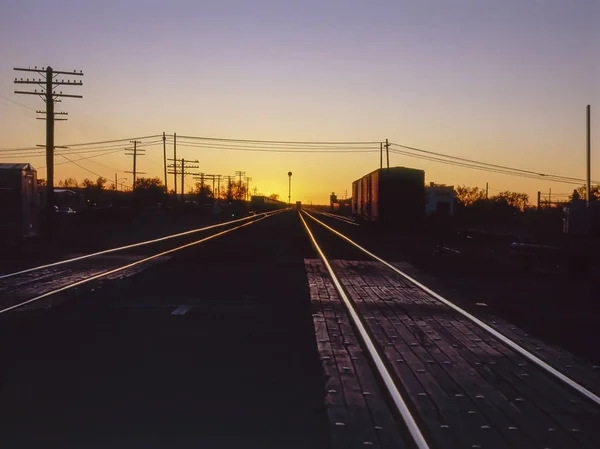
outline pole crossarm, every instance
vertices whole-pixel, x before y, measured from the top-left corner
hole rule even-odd
[[[36,117],[37,120],[46,120],[46,167],[47,173],[46,200],[46,219],[47,227],[44,231],[49,235],[53,235],[54,209],[54,152],[55,148],[54,141],[54,127],[55,121],[64,121],[68,119],[64,117],[55,117],[59,115],[65,116],[69,114],[65,112],[54,112],[55,103],[61,102],[60,98],[83,98],[83,96],[65,93],[54,89],[58,86],[83,86],[82,81],[76,81],[68,79],[55,80],[56,75],[77,76],[83,76],[83,71],[57,71],[49,66],[39,68],[35,65],[34,68],[13,68],[18,72],[31,72],[36,73],[42,77],[29,79],[15,78],[14,83],[20,85],[37,85],[41,88],[33,91],[15,90],[15,94],[26,95],[39,95],[46,104],[46,111],[37,110],[36,113],[45,114],[46,118]]]

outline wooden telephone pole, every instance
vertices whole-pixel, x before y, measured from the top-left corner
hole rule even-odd
[[[190,161],[183,158],[178,160],[176,159],[167,159],[174,162],[168,166],[174,170],[168,173],[170,174],[174,174],[176,180],[178,162],[180,163],[181,185],[181,201],[185,200],[184,199],[185,179],[185,175],[193,175],[197,177],[198,173],[191,173],[187,171],[189,170],[199,168],[199,165],[190,165],[193,164],[198,164],[199,162],[198,160]],[[177,193],[175,190],[175,196]]]
[[[54,211],[54,124],[55,120],[66,120],[66,118],[56,118],[55,115],[68,115],[65,113],[55,113],[54,103],[62,101],[59,99],[63,97],[74,98],[84,98],[80,95],[63,94],[63,92],[54,90],[58,86],[82,86],[83,82],[61,79],[56,81],[55,77],[59,75],[72,76],[83,76],[83,71],[55,71],[49,66],[38,69],[36,65],[33,69],[29,68],[14,68],[15,71],[28,72],[36,73],[40,78],[13,79],[15,84],[29,84],[38,85],[41,89],[36,89],[32,92],[15,90],[14,94],[35,95],[41,97],[46,104],[46,162],[47,176],[46,197],[47,233],[52,234]],[[36,111],[42,113],[45,111]]]
[[[126,149],[126,151],[132,151],[132,153],[125,153],[129,156],[133,156],[133,167],[132,171],[128,171],[124,172],[133,174],[133,192],[136,188],[136,184],[137,174],[146,174],[143,172],[137,172],[137,157],[140,155],[144,155],[145,149],[138,149],[137,146],[138,143],[142,143],[139,141],[134,141],[136,140],[130,142],[133,143],[133,148]]]

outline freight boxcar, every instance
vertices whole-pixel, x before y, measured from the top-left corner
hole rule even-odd
[[[352,189],[353,194],[352,207],[352,213],[357,219],[383,225],[404,228],[413,228],[421,224],[425,213],[425,198],[424,171],[405,167],[391,167],[393,168],[379,169],[374,171],[353,182]]]
[[[20,241],[25,238],[39,236],[39,199],[37,191],[37,172],[29,163],[0,163],[0,238],[4,243]]]

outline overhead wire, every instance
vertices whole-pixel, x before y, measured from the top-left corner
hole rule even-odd
[[[508,172],[515,172],[533,175],[537,178],[541,177],[557,179],[559,178],[565,180],[581,182],[585,182],[584,179],[547,173],[542,173],[535,171],[523,169],[485,162],[456,156],[454,156],[443,153],[432,151],[395,143],[390,143],[390,145],[425,154],[437,156],[451,160],[460,161],[479,166],[483,166],[491,168],[494,168]]]
[[[119,149],[118,150],[114,150],[108,153],[98,154],[90,156],[83,157],[81,158],[75,159],[75,161],[87,160],[109,154],[120,152],[123,150]],[[59,163],[55,163],[55,165],[62,165],[70,162],[57,162]],[[38,169],[42,169],[46,167],[45,165],[43,166],[38,167]],[[57,152],[56,156],[61,156],[62,154]],[[98,162],[96,161],[90,161],[96,163]]]
[[[228,138],[220,138],[197,136],[192,136],[178,135],[177,138],[213,141],[236,142],[266,144],[281,144],[288,145],[292,144],[309,145],[343,145],[366,144],[380,144],[380,142],[372,141],[291,141],[269,140],[238,139]],[[173,137],[173,135],[169,135],[169,137]]]
[[[430,156],[420,155],[399,150],[390,150],[391,153],[395,154],[399,154],[410,157],[459,167],[472,169],[494,173],[520,177],[539,180],[541,178],[547,181],[570,184],[581,184],[581,182],[567,180],[558,178],[554,178],[550,176],[541,176],[523,173],[513,172],[505,170],[497,169],[490,167],[478,166],[473,164],[469,164],[464,162],[448,160],[437,158]]]
[[[118,148],[122,148],[127,144],[123,143],[99,144],[94,143],[77,145],[56,145],[54,150],[76,153],[74,152],[85,150],[110,150]],[[0,149],[0,153],[4,153],[28,151],[38,151],[42,150],[45,151],[45,147],[37,147],[13,148]],[[141,142],[141,146],[145,147],[150,146],[154,146],[162,143],[162,139],[158,140],[152,140],[148,142]],[[68,148],[58,148],[63,146],[70,147]],[[77,148],[69,148],[74,146]]]
[[[97,173],[77,163],[77,162],[70,159],[66,156],[63,154],[61,156],[82,169],[90,173],[91,173],[100,178],[108,179],[110,179],[105,176],[100,175]]]
[[[177,135],[177,145],[186,148],[201,148],[218,150],[276,153],[301,153],[305,154],[316,153],[374,153],[381,150],[372,146],[382,144],[376,141],[293,141],[221,138],[197,136]],[[497,164],[476,160],[391,142],[391,153],[448,165],[506,175],[571,184],[585,183],[584,179],[549,173],[542,173],[531,170]],[[134,140],[141,140],[140,147],[143,148],[163,144],[163,134],[154,135],[63,145],[69,148],[57,148],[56,155],[98,153],[93,156],[77,159],[80,160],[112,154],[125,149],[123,146]],[[8,148],[0,149],[0,153],[8,153],[25,152],[27,157],[39,157],[45,155],[45,149],[41,147],[24,147],[22,148]],[[173,134],[165,134],[166,143],[172,144],[175,139]],[[4,158],[20,158],[25,155],[5,155]],[[15,102],[4,97],[0,97],[8,101]],[[152,163],[159,165],[154,161],[149,159]]]
[[[0,99],[2,99],[11,104],[16,105],[29,110],[35,112],[38,110],[34,108],[23,104],[19,102],[13,100],[7,97],[0,95]]]
[[[374,153],[380,151],[377,149],[360,148],[356,149],[330,149],[326,148],[318,149],[299,149],[280,147],[282,148],[266,148],[250,147],[232,146],[203,144],[199,144],[184,142],[180,142],[178,139],[177,144],[178,147],[196,148],[204,148],[217,150],[238,151],[255,152],[278,153],[301,153],[305,154],[310,153],[318,154],[327,153]]]

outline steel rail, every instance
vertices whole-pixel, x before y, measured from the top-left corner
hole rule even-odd
[[[312,243],[328,271],[336,289],[338,292],[369,354],[372,359],[383,382],[392,400],[403,420],[415,444],[418,449],[429,449],[430,447],[424,437],[406,403],[395,383],[376,347],[360,319],[357,311],[343,289],[327,258],[319,246],[307,223],[301,213],[298,213],[310,238]]]
[[[304,211],[309,217],[321,225],[374,259],[380,262],[440,302],[446,305],[480,327],[509,347],[520,354],[576,391],[600,407],[600,397],[577,382],[561,372],[543,360],[486,323],[460,307],[427,287],[401,270],[356,243],[346,236]]]
[[[0,314],[22,307],[28,304],[78,286],[127,269],[151,260],[160,257],[209,240],[263,220],[273,215],[274,214],[265,215],[260,218],[217,233],[196,241],[174,248],[162,252],[111,270],[106,271],[56,289],[19,303],[0,310]],[[275,213],[282,212],[277,210]]]
[[[325,212],[317,212],[319,213],[333,219],[344,222],[344,223],[349,224],[356,226],[358,226],[358,223],[357,223],[352,220],[345,217],[340,216],[333,214]]]
[[[224,226],[235,223],[252,219],[262,215],[267,216],[280,211],[271,211],[255,215],[212,225],[162,237],[132,244],[123,246],[100,251],[64,260],[26,269],[8,274],[0,275],[0,280],[35,271],[69,263],[97,256],[120,251],[171,239]]]

